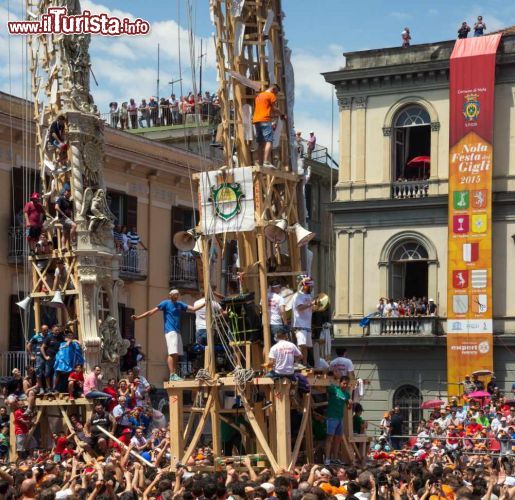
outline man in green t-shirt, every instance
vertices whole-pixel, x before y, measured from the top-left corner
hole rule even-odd
[[[348,390],[350,379],[348,376],[342,376],[339,381],[338,385],[332,384],[327,387],[328,403],[326,413],[326,430],[327,434],[325,442],[325,465],[329,465],[332,459],[337,459],[343,432],[343,426],[344,410],[346,405],[350,407],[352,403],[350,399],[350,393]]]

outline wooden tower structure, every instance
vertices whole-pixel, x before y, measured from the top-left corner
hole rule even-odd
[[[208,343],[205,360],[205,369],[200,371],[195,379],[164,383],[169,395],[170,410],[171,454],[186,463],[197,446],[205,425],[210,419],[213,450],[216,457],[221,456],[220,426],[222,422],[241,431],[246,443],[246,450],[259,455],[275,470],[293,467],[302,451],[306,460],[313,463],[314,457],[312,426],[312,394],[301,394],[288,378],[276,380],[263,376],[263,366],[271,346],[268,304],[268,291],[271,280],[280,280],[285,288],[296,291],[299,275],[306,274],[305,259],[294,225],[304,223],[303,178],[297,171],[297,153],[294,145],[293,116],[294,83],[290,55],[282,24],[283,14],[280,0],[212,0],[210,4],[212,20],[216,29],[215,45],[220,86],[219,91],[222,119],[217,136],[225,151],[225,166],[217,172],[205,172],[198,176],[201,222],[196,232],[201,235]],[[215,317],[211,305],[215,296],[209,271],[213,245],[223,251],[228,240],[237,241],[240,286],[238,295],[253,296],[256,305],[261,305],[262,337],[258,339],[236,337],[229,324],[225,329]],[[227,223],[227,230],[212,228],[221,221],[213,222],[208,212],[216,209],[208,203],[215,187],[234,185],[246,176],[251,178],[251,186],[243,197],[252,204],[241,209],[253,213],[251,229],[238,230]],[[252,114],[257,93],[268,88],[273,84],[278,84],[277,106],[281,114],[275,120],[273,168],[257,164],[256,148],[253,138]],[[233,360],[234,370],[227,374],[217,373],[216,366],[215,343],[224,343],[226,356]],[[333,376],[305,371],[312,393],[325,392],[325,387],[334,382]],[[343,453],[350,462],[359,454],[357,447],[349,438],[352,434],[352,419],[347,417]],[[280,244],[269,237],[268,230],[279,221],[285,221],[287,239]],[[244,414],[249,427],[245,430],[234,424],[234,414]],[[228,394],[239,399],[243,409],[231,408],[226,402]],[[291,421],[292,410],[301,420],[293,437]],[[185,406],[185,392],[192,393],[193,405]]]
[[[41,186],[46,219],[44,228],[48,241],[55,243],[50,253],[31,255],[32,283],[31,296],[34,308],[36,332],[40,328],[41,308],[51,306],[58,308],[60,323],[74,330],[84,348],[86,369],[91,370],[94,365],[102,363],[108,373],[116,374],[116,358],[124,353],[125,346],[120,335],[118,325],[118,289],[123,283],[119,278],[119,258],[116,254],[112,232],[114,219],[108,207],[103,173],[104,151],[103,123],[96,112],[90,92],[90,78],[91,68],[89,52],[90,35],[39,34],[30,36],[28,40],[31,65],[33,102]],[[77,226],[76,240],[66,245],[61,244],[67,221],[58,218],[55,209],[56,200],[66,187],[71,191],[72,212],[70,218]],[[27,0],[28,20],[39,17],[51,7],[67,7],[69,15],[80,14],[81,9],[79,0]],[[52,142],[50,127],[60,115],[65,116],[64,149],[57,148]],[[54,286],[54,274],[59,261],[63,262],[65,278]]]

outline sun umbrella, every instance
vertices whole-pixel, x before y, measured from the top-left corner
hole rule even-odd
[[[435,400],[431,400],[423,402],[420,407],[422,409],[429,409],[440,408],[443,404],[444,406],[445,402],[441,400],[437,399]]]
[[[420,167],[428,168],[430,166],[431,160],[430,156],[417,156],[408,161],[407,166],[415,168]]]
[[[475,391],[468,394],[467,397],[471,399],[479,399],[490,398],[491,396],[491,394],[486,391]]]
[[[472,372],[472,375],[483,376],[493,375],[492,374],[494,373],[490,370],[486,369],[481,369],[483,370],[479,370]]]

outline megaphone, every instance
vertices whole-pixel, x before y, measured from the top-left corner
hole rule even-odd
[[[266,238],[273,243],[277,244],[281,243],[285,241],[287,236],[286,229],[287,231],[287,221],[283,219],[273,221],[265,227],[264,232]]]
[[[180,231],[175,234],[173,238],[173,242],[176,248],[180,250],[186,252],[191,251],[194,249],[196,242],[195,231],[191,229],[187,231]]]
[[[31,298],[29,295],[22,300],[16,303],[16,305],[25,311],[28,309],[31,299]]]
[[[64,308],[66,307],[62,299],[62,294],[60,291],[56,291],[54,296],[52,300],[48,303],[47,302],[47,306],[58,309],[60,308]]]
[[[314,238],[316,234],[303,228],[300,223],[296,223],[291,227],[294,229],[297,242],[297,246],[301,247],[305,245]]]

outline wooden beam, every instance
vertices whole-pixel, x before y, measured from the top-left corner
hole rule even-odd
[[[205,409],[201,417],[192,439],[180,462],[186,464],[190,457],[193,451],[197,445],[205,425],[207,418],[211,411],[212,406],[214,402],[213,394],[218,391],[216,388],[211,388],[209,396],[206,405]],[[212,422],[212,427],[217,424]]]
[[[277,461],[280,467],[287,468],[290,466],[291,458],[291,432],[290,409],[290,393],[291,383],[287,378],[276,382],[274,389],[274,403],[276,414],[277,451]]]
[[[305,433],[308,424],[311,425],[311,394],[306,392],[303,396],[303,413],[301,423],[297,437],[289,466],[289,470],[292,470],[295,466],[301,446]]]
[[[170,453],[172,457],[180,457],[183,452],[184,448],[183,414],[183,390],[179,389],[168,389],[169,401],[169,413],[170,421],[169,419],[170,438]]]

